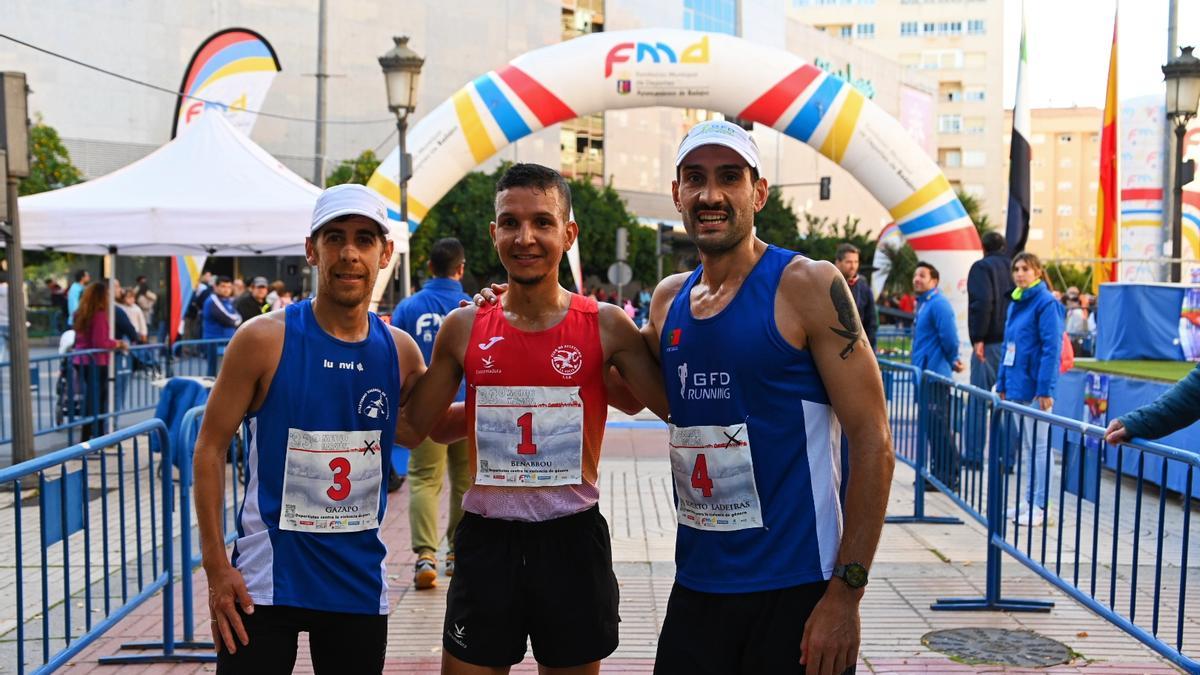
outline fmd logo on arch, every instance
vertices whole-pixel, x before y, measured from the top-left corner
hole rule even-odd
[[[614,64],[628,62],[630,58],[630,51],[635,50],[635,62],[640,63],[648,58],[657,63],[709,63],[709,47],[708,36],[704,35],[699,41],[685,47],[677,58],[674,49],[661,41],[653,44],[644,42],[624,42],[616,45],[607,52],[605,63],[605,79],[611,77]]]

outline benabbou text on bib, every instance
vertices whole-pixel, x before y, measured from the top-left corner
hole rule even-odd
[[[755,480],[747,425],[743,423],[729,426],[670,427],[670,458],[678,501],[677,514],[679,523],[699,530],[726,531],[763,527],[761,508]]]
[[[477,386],[475,402],[475,430],[477,457],[476,484],[533,487],[582,484],[582,452],[583,408],[579,387]]]
[[[345,431],[307,431],[289,428],[279,529],[315,533],[352,532],[378,528],[383,452],[392,450],[380,448],[381,430]]]

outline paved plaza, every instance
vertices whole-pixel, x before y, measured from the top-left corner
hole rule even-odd
[[[1056,604],[1050,613],[934,612],[928,606],[940,597],[977,597],[984,592],[985,527],[969,520],[960,525],[887,524],[862,608],[863,638],[858,673],[1044,672],[1061,673],[1174,673],[1178,670],[1011,559],[1004,560],[1005,596],[1051,600]],[[604,672],[651,672],[657,637],[672,584],[675,525],[669,466],[663,452],[666,431],[641,424],[621,424],[608,429],[601,466],[601,507],[612,531],[614,564],[621,588],[621,643],[616,653],[604,662]],[[417,592],[412,587],[406,488],[392,495],[382,536],[388,544],[392,607],[386,672],[437,672],[440,662],[441,628],[448,579],[442,577],[434,590]],[[959,663],[922,645],[921,637],[930,631],[963,627],[992,627],[1029,630],[1067,644],[1077,656],[1070,664],[1038,671]],[[191,673],[215,671],[213,664],[165,664],[117,667],[100,665],[97,658],[117,653],[122,642],[155,640],[161,636],[162,609],[160,596],[153,597],[62,669],[66,673]],[[893,483],[889,513],[907,514],[912,512],[912,471],[900,464]],[[208,622],[203,571],[195,571],[196,635],[206,637]],[[926,500],[929,515],[962,515],[955,506],[939,493]],[[297,672],[312,672],[303,638]],[[1187,617],[1187,636],[1200,635],[1200,621]],[[536,672],[531,653],[514,672]],[[13,640],[12,617],[0,642]],[[0,664],[0,672],[15,672],[11,664]],[[177,618],[175,637],[183,636]]]

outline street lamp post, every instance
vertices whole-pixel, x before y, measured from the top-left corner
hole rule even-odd
[[[400,226],[404,228],[407,243],[408,225],[407,182],[411,175],[411,160],[406,148],[407,116],[415,110],[417,88],[424,59],[407,46],[408,36],[393,37],[395,46],[378,59],[384,73],[389,109],[397,116],[398,150],[398,174]],[[402,255],[401,284],[402,296],[407,297],[411,294],[410,281],[410,253],[407,249]]]
[[[1181,47],[1181,54],[1162,67],[1166,86],[1166,114],[1174,125],[1176,140],[1176,178],[1174,186],[1173,205],[1171,282],[1178,283],[1182,281],[1182,224],[1183,186],[1193,180],[1195,167],[1194,160],[1184,164],[1183,158],[1184,140],[1188,123],[1197,114],[1197,107],[1200,102],[1200,60],[1192,55],[1193,47]]]

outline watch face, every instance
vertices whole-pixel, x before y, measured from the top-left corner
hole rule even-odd
[[[844,579],[847,584],[853,588],[861,588],[867,584],[868,577],[867,570],[861,565],[856,563],[852,563],[845,566]]]

